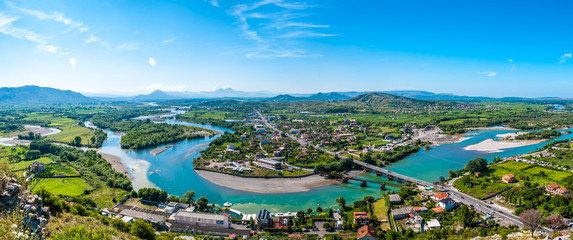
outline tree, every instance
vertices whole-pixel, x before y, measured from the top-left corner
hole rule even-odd
[[[188,191],[182,196],[182,200],[186,203],[189,204],[192,204],[194,202],[195,192],[193,191]]]
[[[136,221],[132,222],[131,226],[130,233],[131,234],[138,237],[142,239],[150,240],[154,240],[155,238],[155,231],[150,223],[146,223],[145,221],[141,219],[137,219]]]
[[[204,211],[207,207],[209,202],[208,203],[208,199],[205,197],[201,197],[197,200],[196,204],[197,203],[199,209]]]
[[[76,136],[73,141],[72,144],[74,146],[81,146],[81,142],[82,140],[80,136]]]
[[[454,171],[450,169],[448,172],[449,174],[449,178],[453,178],[457,177],[457,175]]]
[[[497,163],[501,161],[501,158],[498,156],[496,156],[493,160],[494,163]]]
[[[533,237],[534,231],[538,229],[540,224],[541,214],[540,212],[535,209],[529,209],[519,214],[519,218],[523,225],[531,229],[532,239]]]
[[[307,210],[307,214],[310,214],[314,211],[310,208],[308,209]]]
[[[479,172],[483,171],[487,169],[487,160],[483,158],[475,158],[477,159],[470,160],[465,166],[465,170],[469,171],[471,173]]]
[[[344,197],[342,196],[340,197],[335,200],[338,204],[341,210],[342,210],[343,212],[346,207],[346,201]]]
[[[557,231],[563,229],[567,226],[562,216],[558,214],[554,214],[549,216],[544,220],[545,224],[549,226],[555,231]]]
[[[467,207],[467,205],[462,205],[464,206],[460,207],[457,214],[460,218],[462,222],[464,229],[470,225],[473,221],[474,216],[474,212]]]
[[[316,210],[316,212],[321,213],[323,212],[323,210],[319,205]]]

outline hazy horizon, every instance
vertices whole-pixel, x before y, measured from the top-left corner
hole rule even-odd
[[[0,1],[0,87],[15,87],[25,85],[37,85],[92,94],[145,94],[156,90],[201,92],[230,87],[235,90],[248,92],[303,93],[365,91],[416,90],[467,96],[504,97],[559,97],[572,98],[573,54],[572,32],[568,30],[573,18],[567,11],[573,5],[566,1],[536,3],[512,1],[482,1],[474,3],[454,1],[436,2],[324,1],[257,0],[253,1],[198,0],[186,2],[173,1],[117,2],[52,0],[46,1],[14,1]]]

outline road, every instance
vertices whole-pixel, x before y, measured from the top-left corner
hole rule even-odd
[[[449,194],[452,199],[460,203],[473,206],[475,210],[489,215],[498,219],[508,221],[517,226],[523,229],[523,224],[520,222],[519,217],[514,215],[509,209],[503,208],[496,205],[489,204],[484,201],[475,198],[467,194],[458,191],[458,190],[451,186],[446,187],[430,183],[403,175],[375,166],[357,160],[353,160],[355,164],[376,171],[383,173],[390,174],[395,177],[412,182],[422,186],[431,186]],[[303,146],[309,145],[330,155],[337,155],[342,159],[349,158],[336,152],[329,151],[318,146],[307,143],[287,133],[286,135],[290,138],[296,141]],[[256,111],[265,126],[275,131],[279,132],[281,131],[268,122],[266,118],[258,111]],[[546,232],[550,232],[550,229],[543,227]]]

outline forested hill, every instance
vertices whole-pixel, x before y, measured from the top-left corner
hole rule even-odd
[[[90,103],[97,102],[96,100],[86,97],[80,93],[67,90],[61,90],[53,88],[34,86],[23,86],[14,88],[8,87],[0,88],[0,105],[34,105],[57,104],[71,104]]]
[[[415,109],[418,108],[422,108],[430,106],[450,106],[456,104],[448,101],[440,101],[420,100],[404,97],[378,92],[373,92],[360,95],[347,100],[343,101],[344,103],[349,105],[366,106],[378,108],[383,108],[402,109],[411,108]]]

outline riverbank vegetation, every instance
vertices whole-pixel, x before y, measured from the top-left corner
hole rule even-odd
[[[203,138],[209,135],[213,135],[212,131],[196,127],[162,123],[153,123],[149,120],[128,120],[114,123],[110,127],[111,130],[127,133],[121,138],[121,147],[124,148],[139,150],[158,146],[163,144],[172,143],[183,140],[188,140],[192,139]]]

